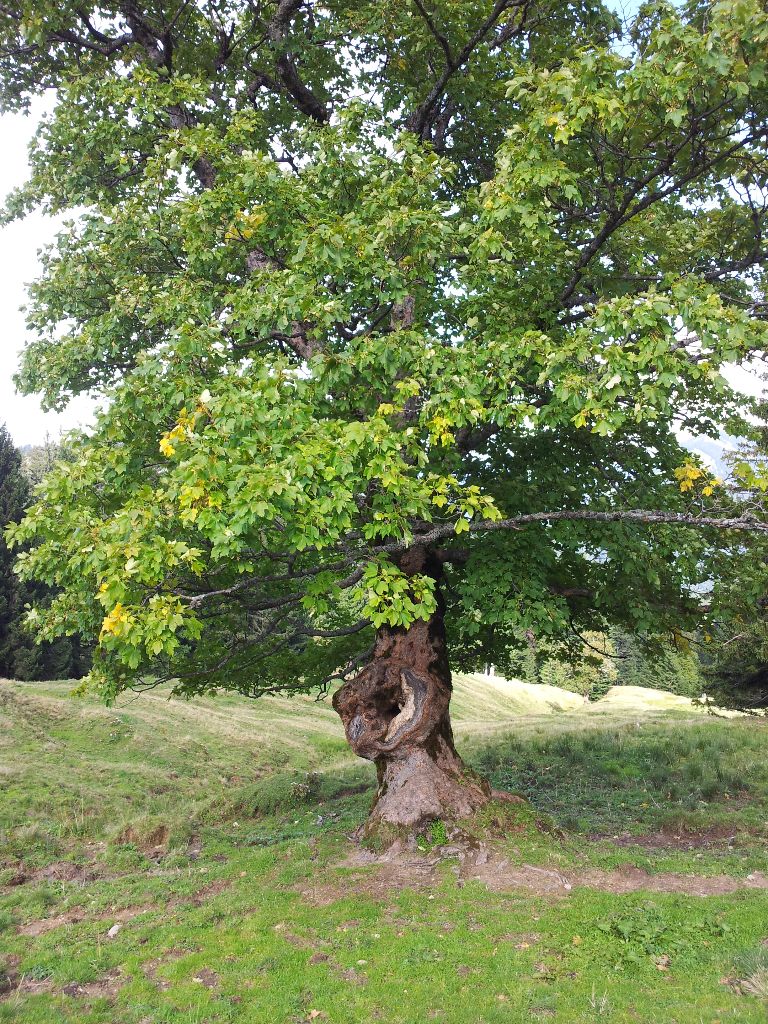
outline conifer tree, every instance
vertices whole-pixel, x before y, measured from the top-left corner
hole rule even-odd
[[[81,678],[89,668],[89,658],[78,635],[57,636],[37,644],[26,624],[26,609],[35,602],[42,607],[50,603],[52,591],[44,583],[20,580],[14,571],[14,556],[3,536],[5,526],[20,521],[31,498],[31,486],[38,471],[39,464],[46,464],[49,470],[55,465],[58,447],[47,442],[41,450],[32,449],[24,454],[15,446],[6,425],[0,425],[0,678],[31,680]],[[25,460],[33,465],[32,480]]]
[[[24,612],[23,587],[13,570],[14,556],[0,533],[0,677],[11,678],[16,675],[18,649],[20,641],[20,622]],[[14,444],[6,425],[2,424],[0,428],[0,530],[4,529],[6,525],[20,520],[29,501],[29,487],[21,468],[21,454]]]

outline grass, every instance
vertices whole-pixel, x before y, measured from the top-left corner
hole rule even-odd
[[[30,1024],[293,1024],[300,1021],[475,1024],[608,1021],[614,1024],[764,1022],[768,1008],[768,890],[753,889],[697,896],[690,892],[615,892],[607,881],[628,868],[713,879],[768,871],[768,735],[764,721],[711,718],[669,695],[615,693],[593,706],[560,691],[467,677],[456,685],[456,729],[461,747],[495,785],[526,794],[536,811],[509,817],[492,846],[510,862],[591,879],[564,896],[457,881],[457,862],[448,859],[429,872],[383,884],[375,866],[361,869],[344,862],[354,848],[347,836],[364,818],[372,793],[373,768],[349,756],[334,712],[308,699],[248,702],[232,696],[186,704],[152,693],[115,710],[67,697],[67,684],[0,684],[0,993],[0,1022]],[[449,837],[436,822],[423,845],[425,864]],[[535,815],[549,830],[529,826]]]
[[[764,757],[765,731],[743,721],[717,726],[710,722],[688,722],[680,729],[661,724],[650,730],[638,721],[618,727],[563,732],[508,735],[478,757],[482,768],[500,788],[517,789],[536,805],[545,807],[561,827],[581,833],[602,832],[647,832],[652,829],[719,827],[736,832],[765,825],[765,807],[759,796],[768,790],[768,763]]]

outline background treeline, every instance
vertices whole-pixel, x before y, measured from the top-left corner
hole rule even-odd
[[[570,644],[538,642],[514,656],[510,665],[505,667],[505,673],[527,682],[548,684],[583,695],[586,700],[599,700],[612,686],[636,686],[656,689],[690,697],[699,697],[707,688],[707,675],[696,645],[683,636],[674,639],[649,637],[638,638],[619,630],[612,630],[608,633],[592,632],[574,639]]]
[[[57,460],[66,456],[59,446],[49,442],[44,445],[20,449],[15,446],[6,427],[0,424],[0,678],[32,680],[79,678],[89,670],[90,657],[77,636],[59,638],[55,642],[38,644],[24,626],[25,607],[32,603],[40,604],[51,598],[52,592],[42,584],[22,583],[13,571],[14,553],[9,550],[3,537],[4,528],[10,522],[18,521],[31,500],[32,490]]]

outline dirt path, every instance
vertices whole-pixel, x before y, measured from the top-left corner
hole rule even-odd
[[[493,892],[524,890],[539,895],[566,898],[577,888],[588,888],[619,894],[639,891],[675,893],[704,897],[751,889],[768,890],[768,876],[758,871],[741,878],[726,875],[702,876],[668,872],[652,873],[632,865],[609,871],[593,868],[559,871],[527,864],[513,863],[487,846],[481,845],[475,849],[463,851],[449,848],[447,856],[458,857],[458,862],[450,865],[460,886],[471,880],[479,881]],[[348,896],[351,889],[379,898],[386,898],[394,890],[406,888],[422,889],[437,887],[444,876],[438,866],[447,859],[445,854],[423,855],[396,849],[379,856],[358,848],[337,866],[354,870],[354,881],[346,874],[335,882],[326,879],[300,891],[302,896],[315,905],[324,906]]]

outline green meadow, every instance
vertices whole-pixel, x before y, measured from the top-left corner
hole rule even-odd
[[[374,768],[349,755],[338,718],[325,700],[223,697],[184,703],[153,691],[108,709],[89,699],[69,697],[69,683],[0,684],[0,1021],[23,1024],[291,1024],[302,1021],[473,1024],[612,1022],[616,1024],[765,1024],[768,1002],[768,722],[750,717],[709,715],[682,698],[628,686],[591,705],[562,690],[470,676],[456,680],[455,723],[460,749],[499,789],[523,796],[527,802],[495,804],[466,827],[474,842],[459,848],[440,821],[411,850],[387,857],[360,848],[354,837],[373,796]]]

